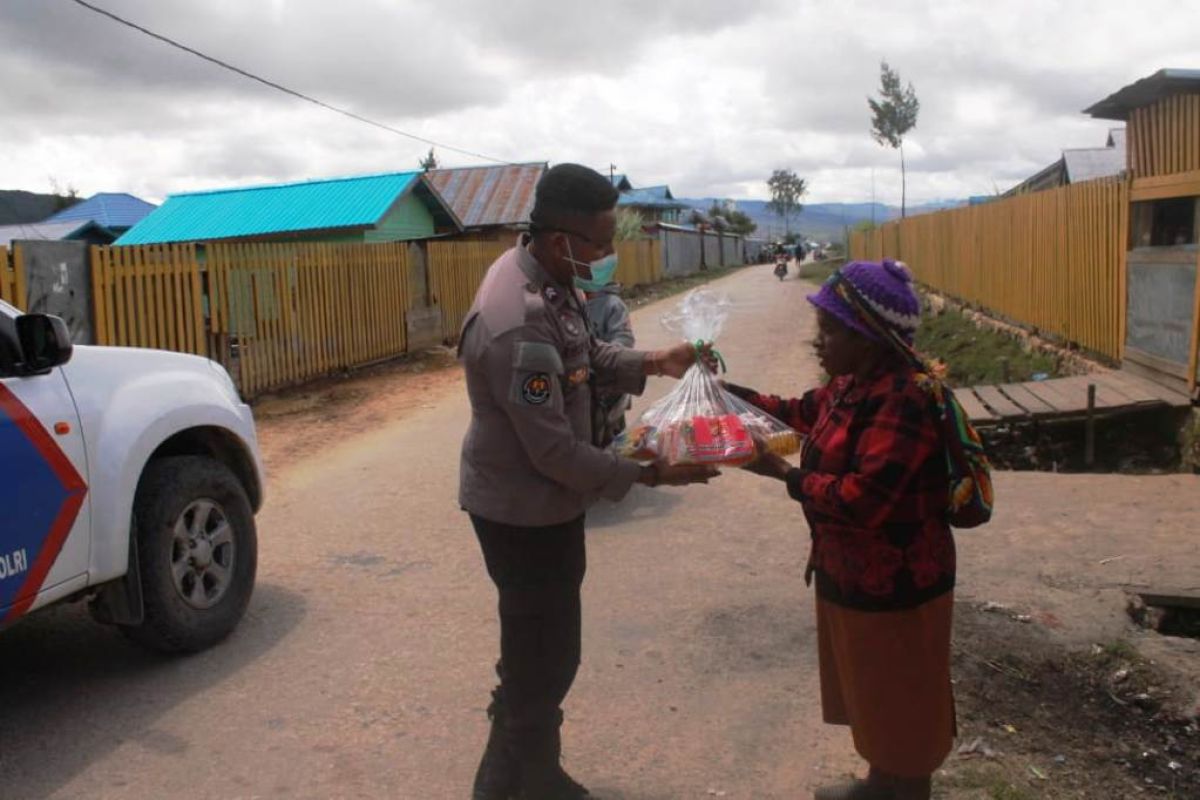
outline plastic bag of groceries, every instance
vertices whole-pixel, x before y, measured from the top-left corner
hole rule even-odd
[[[740,466],[754,461],[763,449],[783,455],[792,454],[800,449],[800,435],[788,426],[723,389],[715,375],[698,362],[688,370],[672,391],[655,403],[615,440],[613,447],[620,455],[639,460],[663,460],[670,464],[704,464]],[[686,295],[675,312],[662,318],[663,325],[692,343],[712,342],[717,339],[727,318],[731,303],[724,297],[706,289],[696,289]]]

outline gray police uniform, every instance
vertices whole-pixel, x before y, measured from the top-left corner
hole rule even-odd
[[[493,730],[476,779],[476,797],[515,795],[517,775],[530,774],[531,763],[552,771],[559,768],[561,705],[576,676],[581,650],[581,586],[586,570],[584,510],[595,497],[621,499],[639,475],[639,464],[593,446],[591,384],[609,385],[623,392],[639,393],[644,389],[643,353],[599,342],[590,333],[582,298],[572,289],[555,284],[528,250],[524,238],[490,267],[463,325],[459,344],[473,416],[462,446],[459,503],[470,514],[488,572],[499,593],[500,637],[499,684],[489,707]]]
[[[579,293],[555,283],[527,249],[524,238],[490,267],[463,324],[459,349],[465,368],[472,419],[462,447],[459,502],[466,511],[489,520],[520,526],[544,526],[568,521],[582,514],[595,498],[622,499],[638,476],[639,464],[593,446],[590,377],[594,376],[596,386],[621,393],[640,394],[645,387],[644,353],[600,342],[591,335]]]

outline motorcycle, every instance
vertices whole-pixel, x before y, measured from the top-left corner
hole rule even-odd
[[[776,261],[774,272],[775,276],[781,281],[787,276],[787,262],[781,259]]]

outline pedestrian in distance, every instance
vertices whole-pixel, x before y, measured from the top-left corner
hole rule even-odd
[[[631,348],[636,345],[628,308],[621,296],[622,286],[613,279],[617,264],[614,260],[598,269],[593,266],[591,279],[576,276],[574,284],[585,293],[587,314],[592,333],[599,341]],[[606,448],[626,427],[625,413],[631,406],[630,395],[602,386],[594,386],[593,425],[597,432],[598,445]]]
[[[585,571],[584,513],[594,499],[621,500],[635,482],[651,486],[704,483],[719,473],[710,466],[641,464],[600,448],[592,424],[592,380],[622,393],[641,394],[648,374],[681,377],[699,355],[690,343],[648,353],[598,341],[590,332],[584,302],[572,281],[602,275],[613,263],[618,192],[607,178],[580,165],[560,164],[547,171],[536,188],[530,230],[489,268],[462,327],[459,351],[464,365],[472,418],[461,449],[459,503],[470,516],[489,576],[498,590],[500,627],[499,681],[488,710],[492,726],[473,786],[473,800],[560,800],[590,796],[561,766],[561,705],[574,680],[580,660],[581,634],[580,590]]]
[[[956,550],[946,514],[951,483],[944,432],[931,392],[930,376],[916,370],[907,354],[920,320],[920,304],[904,265],[887,261],[849,263],[808,300],[817,308],[819,330],[814,347],[830,383],[793,400],[730,384],[728,390],[807,435],[798,467],[769,453],[747,468],[785,483],[788,496],[799,502],[812,536],[806,583],[816,578],[816,614],[822,713],[826,723],[849,726],[857,752],[870,764],[867,778],[818,789],[816,800],[927,800],[931,795],[931,776],[948,755],[956,732],[950,672],[950,649]]]

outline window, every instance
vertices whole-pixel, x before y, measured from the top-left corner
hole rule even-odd
[[[1133,247],[1155,247],[1197,244],[1198,217],[1200,217],[1200,198],[1186,197],[1135,203],[1133,209]]]

